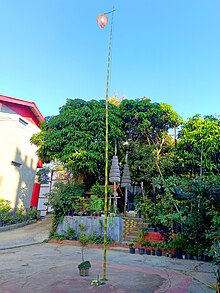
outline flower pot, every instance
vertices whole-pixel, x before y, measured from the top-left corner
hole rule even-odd
[[[197,255],[193,255],[193,260],[198,260],[198,256]]]
[[[193,259],[193,258],[192,254],[189,253],[186,255],[187,259]]]
[[[209,261],[209,256],[206,254],[203,255],[203,260],[205,261]]]
[[[182,259],[182,252],[178,250],[176,250],[175,253],[175,257],[178,259]]]
[[[130,254],[135,254],[135,248],[131,247],[130,248]]]
[[[182,255],[182,259],[186,259],[186,255]]]
[[[198,261],[201,261],[202,260],[202,256],[200,255],[198,255],[197,258]]]
[[[162,250],[157,250],[156,253],[157,256],[162,256]]]
[[[80,276],[88,276],[89,274],[89,268],[85,269],[81,268],[83,269],[79,269],[79,272]]]
[[[155,250],[152,250],[152,255],[155,255]]]
[[[144,254],[145,252],[145,248],[138,248],[139,252],[139,254]]]
[[[147,255],[151,255],[151,250],[150,249],[146,249],[146,253]]]
[[[148,232],[156,232],[154,230],[156,229],[154,228],[148,228]]]
[[[171,253],[168,253],[169,258],[172,258],[173,256],[174,255],[170,252]]]
[[[91,263],[88,261],[82,261],[78,266],[80,276],[88,276],[89,274],[89,268],[91,268]]]

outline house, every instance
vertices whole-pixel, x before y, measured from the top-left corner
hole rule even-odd
[[[36,172],[39,162],[37,155],[36,156],[37,147],[29,142],[32,135],[40,131],[40,123],[44,121],[44,118],[33,101],[31,102],[1,95],[0,96],[0,156],[1,160],[0,177],[0,198],[6,199],[11,201],[12,209],[22,205],[26,208],[30,207],[32,202],[36,202],[35,198],[39,188],[34,184]]]

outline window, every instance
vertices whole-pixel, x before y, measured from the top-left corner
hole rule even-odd
[[[19,117],[19,122],[24,125],[25,125],[25,126],[29,123],[24,120],[20,118]]]
[[[11,161],[11,165],[12,165],[19,168],[22,164],[15,161]]]

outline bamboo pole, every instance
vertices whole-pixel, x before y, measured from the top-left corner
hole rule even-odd
[[[104,232],[103,259],[103,280],[107,280],[106,276],[107,258],[107,212],[108,206],[107,208],[108,194],[108,125],[108,111],[109,93],[108,95],[109,87],[110,65],[111,57],[112,37],[113,19],[114,13],[114,9],[112,12],[111,26],[110,33],[110,37],[108,53],[108,65],[107,69],[106,88],[106,139],[105,158],[105,192],[104,211]]]

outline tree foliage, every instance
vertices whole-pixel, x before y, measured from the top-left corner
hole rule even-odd
[[[39,147],[38,154],[44,161],[48,161],[58,159],[65,164],[66,168],[77,176],[82,176],[85,181],[93,181],[98,179],[101,183],[103,181],[105,154],[105,101],[101,101],[99,102],[94,100],[87,102],[79,99],[73,100],[69,99],[65,105],[60,110],[60,114],[51,118],[51,119],[42,126],[42,132],[35,134],[31,141]],[[120,127],[121,121],[118,110],[118,108],[110,104],[109,107],[109,153],[113,155],[114,145],[117,138],[123,137],[123,133]]]
[[[173,152],[174,142],[168,131],[169,129],[179,125],[182,121],[179,115],[173,110],[171,106],[163,103],[151,103],[150,99],[144,98],[136,101],[132,100],[124,100],[120,103],[119,107],[123,121],[123,128],[126,134],[126,138],[129,143],[129,157],[131,169],[131,172],[136,183],[144,182],[148,182],[152,180],[151,178],[159,174],[167,176],[173,171]]]
[[[171,176],[165,179],[160,177],[156,178],[155,183],[157,195],[155,204],[149,199],[143,202],[141,207],[143,215],[153,224],[158,227],[168,226],[171,232],[173,229],[177,232],[181,232],[187,242],[187,246],[185,249],[190,249],[197,254],[202,251],[209,250],[212,244],[218,243],[220,239],[220,183],[219,185],[220,179],[219,175],[211,175],[207,176],[201,176],[195,180],[190,178],[186,179],[175,176]]]
[[[176,152],[179,163],[181,168],[179,172],[182,173],[187,173],[192,176],[201,175],[205,172],[216,174],[219,173],[220,167],[220,122],[218,118],[211,116],[207,116],[203,119],[200,115],[197,114],[184,123],[179,133],[179,140],[177,146]]]
[[[171,106],[164,103],[152,103],[149,98],[144,98],[140,100],[124,100],[120,103],[119,108],[121,112],[121,116],[123,120],[123,128],[126,134],[128,140],[137,141],[141,143],[146,143],[149,145],[160,145],[164,139],[164,135],[169,129],[179,125],[181,121],[180,116],[173,110]]]
[[[65,105],[60,109],[60,114],[48,119],[42,126],[42,132],[33,136],[32,142],[39,147],[38,152],[39,157],[45,161],[58,159],[66,165],[64,166],[78,177],[83,177],[85,182],[90,186],[96,182],[103,183],[104,179],[105,151],[105,132],[106,128],[105,119],[106,112],[105,105],[105,101],[86,101],[77,99],[73,100],[69,99]],[[130,144],[129,158],[131,161],[132,165],[137,165],[137,158],[141,167],[145,165],[146,158],[145,151],[153,161],[147,160],[152,167],[153,165],[151,174],[160,172],[161,174],[167,169],[171,170],[170,165],[172,155],[168,154],[172,146],[172,141],[168,131],[169,128],[179,124],[181,120],[177,113],[169,105],[163,104],[153,103],[148,99],[144,98],[136,101],[132,100],[122,100],[116,106],[110,102],[109,107],[109,158],[113,157],[115,142],[119,147],[118,155],[121,162],[125,156],[123,143],[128,140]],[[133,181],[137,182],[136,178],[137,172],[132,172]],[[165,168],[165,164],[169,164],[169,168]],[[146,168],[142,171],[146,172]]]
[[[156,226],[167,226],[172,231],[180,229],[184,239],[189,247],[199,250],[202,243],[204,249],[219,240],[220,180],[219,176],[220,160],[220,122],[217,117],[209,116],[203,118],[199,115],[194,116],[183,123],[179,132],[177,146],[169,133],[169,129],[179,126],[182,122],[181,118],[169,105],[162,103],[153,103],[147,98],[136,100],[131,100],[112,98],[109,104],[109,161],[113,155],[116,142],[118,147],[119,166],[123,165],[125,161],[125,153],[129,152],[128,159],[133,185],[138,185],[142,182],[147,190],[145,190],[147,196],[140,195],[136,208],[148,221]],[[89,189],[94,183],[93,190],[94,194],[91,205],[87,203],[90,209],[99,210],[103,208],[103,199],[104,193],[100,185],[104,182],[105,153],[106,109],[105,101],[86,101],[77,99],[73,100],[69,99],[61,109],[59,115],[48,118],[42,126],[42,131],[33,136],[32,142],[38,146],[38,156],[45,161],[58,160],[77,178],[82,178]],[[79,186],[70,184],[66,186],[60,184],[58,188],[53,191],[51,198],[57,216],[56,223],[73,205],[73,195],[81,194]],[[80,201],[79,208],[87,202]]]

